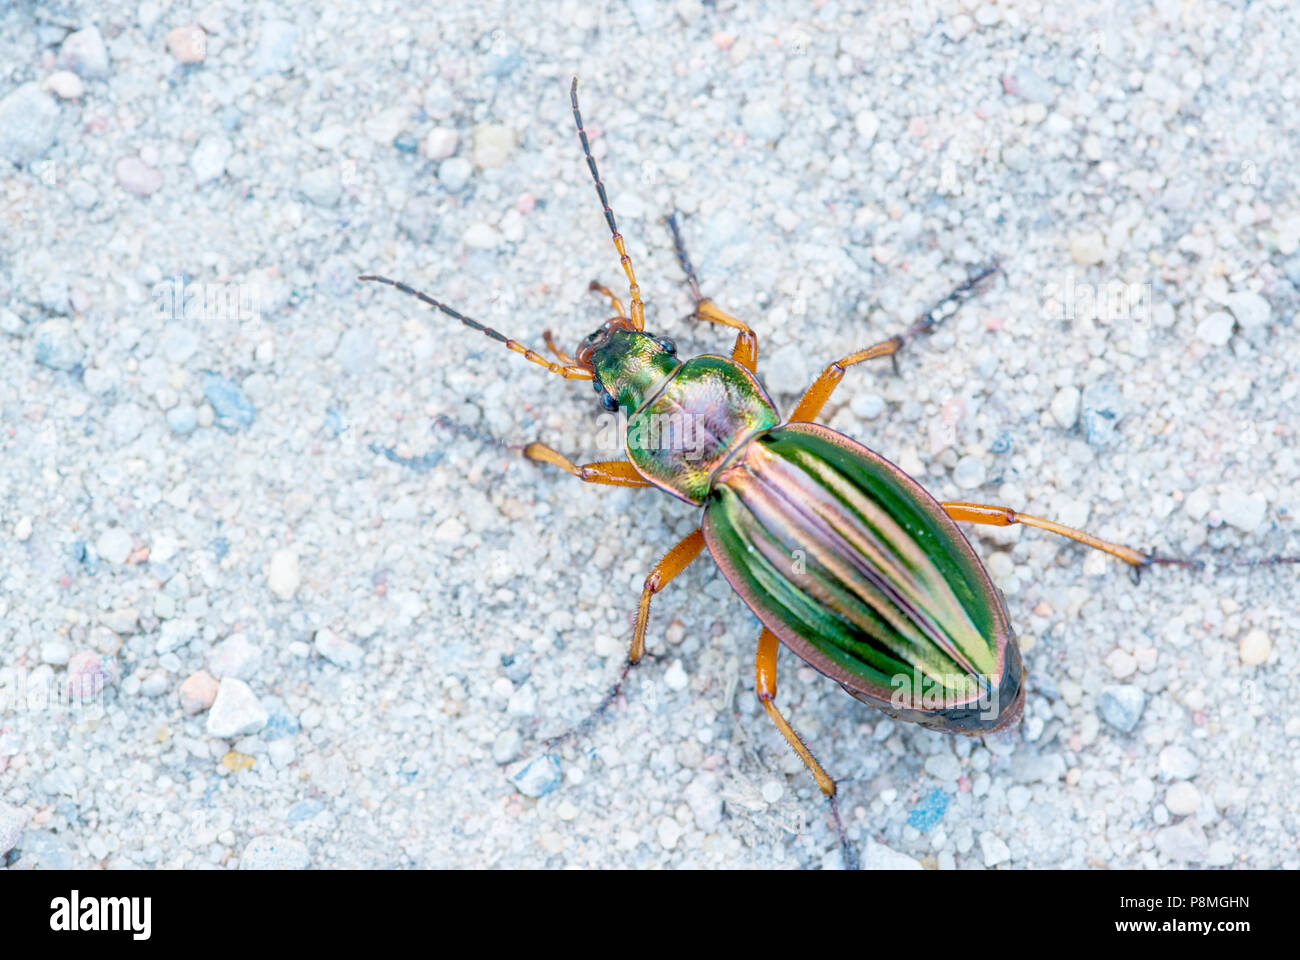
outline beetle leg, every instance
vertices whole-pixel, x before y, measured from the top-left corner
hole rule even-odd
[[[790,422],[813,422],[844,375],[847,367],[876,357],[893,355],[904,346],[904,337],[896,336],[891,339],[849,355],[827,366],[816,380],[803,395],[790,416]]]
[[[768,715],[814,777],[819,787],[828,798],[835,822],[846,869],[858,869],[857,856],[847,837],[838,809],[835,782],[824,770],[798,734],[781,713],[775,702],[777,687],[777,665],[780,643],[776,635],[764,627],[759,638],[756,656],[756,694]]]
[[[933,305],[905,332],[873,346],[849,355],[829,365],[802,397],[790,417],[790,422],[813,422],[844,375],[846,367],[881,356],[894,357],[908,341],[928,331],[954,313],[964,301],[974,294],[980,282],[998,270],[997,263],[982,268],[942,299]]]
[[[756,334],[747,324],[717,308],[712,301],[702,296],[693,267],[687,255],[676,218],[676,213],[668,215],[665,219],[673,235],[675,249],[695,302],[694,317],[709,322],[717,323],[739,331],[730,358],[751,372],[755,372],[758,350]]]
[[[684,569],[698,556],[706,544],[701,528],[696,528],[668,552],[653,569],[643,584],[643,591],[639,602],[636,623],[629,658],[631,664],[638,662],[644,654],[644,638],[648,622],[651,598]]]
[[[995,526],[1021,524],[1040,528],[1071,539],[1114,556],[1136,568],[1141,568],[1155,564],[1161,564],[1200,568],[1202,564],[1195,560],[1165,557],[1147,553],[1134,548],[1106,541],[1080,530],[1040,517],[1019,513],[1007,507],[960,502],[944,502],[940,504],[953,520]]]
[[[556,357],[562,365],[571,366],[575,364],[574,358],[556,344],[551,332],[548,328],[543,333],[543,338],[546,345]]]
[[[603,714],[619,695],[630,671],[645,655],[644,639],[649,613],[650,598],[690,564],[704,548],[705,543],[702,530],[697,527],[669,551],[653,569],[644,584],[632,641],[625,663],[618,679],[596,708],[587,718],[571,729],[546,741],[548,749],[590,726],[599,716]]]
[[[630,461],[623,460],[595,462],[580,466],[576,465],[553,448],[540,443],[530,443],[523,448],[523,456],[529,459],[545,462],[559,467],[584,482],[610,485],[640,487],[652,486],[635,469]]]
[[[624,304],[610,289],[603,285],[598,280],[593,280],[589,285],[589,290],[599,293],[609,299],[617,317],[625,317],[626,315]]]

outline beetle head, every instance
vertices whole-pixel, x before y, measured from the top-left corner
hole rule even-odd
[[[621,405],[630,411],[636,410],[657,391],[658,385],[680,365],[676,357],[676,345],[671,339],[637,330],[629,318],[615,316],[581,342],[574,356],[576,364],[592,371],[594,389],[600,395],[602,406],[611,411]]]

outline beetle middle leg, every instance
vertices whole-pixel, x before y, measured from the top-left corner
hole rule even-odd
[[[546,747],[551,747],[585,729],[609,708],[620,693],[630,671],[645,655],[645,634],[648,621],[651,598],[687,567],[703,550],[705,543],[702,529],[696,528],[672,548],[656,565],[644,582],[642,595],[639,604],[635,628],[627,658],[618,679],[596,708],[586,719],[566,732],[546,740]]]
[[[790,422],[812,422],[818,415],[843,377],[847,367],[878,357],[896,355],[908,341],[928,331],[954,313],[964,301],[973,295],[979,283],[998,269],[995,264],[983,268],[942,299],[933,305],[906,331],[887,340],[842,358],[827,366],[802,397],[789,418]]]
[[[523,456],[529,459],[549,463],[559,467],[584,482],[611,485],[637,487],[652,486],[635,469],[630,461],[622,460],[595,462],[579,466],[549,446],[539,443],[530,443],[523,448]]]
[[[1008,507],[962,502],[944,502],[940,504],[953,520],[993,526],[1006,526],[1017,524],[1036,527],[1063,536],[1114,556],[1129,564],[1136,570],[1155,564],[1174,565],[1198,569],[1204,565],[1200,561],[1159,556],[1130,547],[1106,541],[1080,530],[1043,518],[1018,512]]]
[[[820,765],[802,739],[785,718],[775,703],[777,688],[777,664],[780,643],[776,635],[764,627],[760,635],[756,656],[756,694],[768,715],[814,777],[819,787],[827,797],[831,807],[846,869],[858,869],[858,860],[856,852],[848,840],[838,808],[836,783]]]
[[[744,366],[750,373],[755,373],[758,349],[756,334],[747,324],[721,310],[709,299],[702,296],[694,270],[686,252],[674,212],[665,218],[673,236],[675,249],[695,302],[694,317],[709,322],[717,323],[739,331],[730,359]]]

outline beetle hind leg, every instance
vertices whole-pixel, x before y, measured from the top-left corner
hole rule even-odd
[[[705,544],[702,529],[696,528],[671,549],[652,570],[644,583],[632,640],[626,661],[616,682],[589,716],[571,729],[544,742],[549,748],[589,728],[610,706],[618,697],[632,668],[642,660],[645,654],[645,634],[648,623],[651,598],[687,567],[703,549]]]
[[[709,299],[702,295],[694,269],[688,257],[677,221],[677,216],[675,212],[664,218],[672,233],[675,250],[695,303],[694,318],[726,326],[739,331],[730,358],[755,374],[758,349],[756,333],[744,322],[722,311]]]
[[[836,784],[812,754],[800,736],[785,718],[775,703],[779,638],[764,626],[760,635],[756,657],[756,693],[767,714],[814,777],[819,787],[827,797],[834,821],[845,869],[856,870],[859,866],[857,852],[848,839],[838,807]]]

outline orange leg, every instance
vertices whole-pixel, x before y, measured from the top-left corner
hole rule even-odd
[[[1140,568],[1155,564],[1167,564],[1191,567],[1201,567],[1198,561],[1157,556],[1126,546],[1105,541],[1080,530],[1040,517],[1019,513],[1007,507],[960,502],[944,502],[940,505],[954,520],[994,526],[1005,526],[1020,524],[1040,528],[1076,541],[1114,556],[1136,568]]]
[[[666,221],[672,233],[676,252],[696,304],[693,316],[704,321],[717,323],[739,331],[730,357],[751,372],[755,372],[758,349],[756,334],[747,324],[717,308],[711,300],[702,296],[694,270],[687,255],[675,215],[666,216]]]
[[[633,664],[640,660],[644,653],[644,638],[648,621],[651,598],[691,563],[705,547],[705,540],[701,529],[697,528],[683,539],[663,557],[645,580],[639,604],[633,639],[628,660]]]
[[[845,357],[827,366],[816,380],[804,394],[789,417],[790,422],[810,422],[816,418],[836,387],[842,379],[847,367],[876,357],[893,355],[902,348],[904,341],[903,337],[898,336]]]
[[[619,317],[625,317],[626,315],[624,304],[611,290],[594,279],[589,286],[589,290],[599,293],[608,298],[615,312],[615,315]]]
[[[545,462],[559,467],[584,482],[620,486],[643,487],[652,486],[635,469],[631,462],[625,460],[596,462],[578,466],[554,449],[541,443],[531,443],[524,447],[523,454],[528,459]]]
[[[598,717],[604,713],[619,695],[630,671],[645,655],[644,639],[649,613],[650,598],[682,571],[697,557],[704,547],[703,531],[698,528],[685,537],[664,556],[646,579],[638,609],[637,619],[633,637],[627,658],[618,679],[593,712],[583,721],[564,733],[547,740],[545,745],[549,748],[588,728]]]
[[[952,314],[967,299],[973,295],[979,283],[998,269],[995,264],[982,269],[928,310],[904,333],[865,349],[849,355],[829,365],[802,397],[790,417],[790,421],[810,422],[816,418],[842,378],[847,367],[873,358],[896,355],[908,341],[929,330]]]
[[[756,674],[755,687],[757,695],[768,715],[814,777],[819,787],[829,800],[839,839],[846,869],[856,869],[858,865],[856,852],[849,843],[837,806],[835,781],[826,773],[799,735],[784,717],[776,705],[778,655],[780,644],[776,635],[764,627],[759,638],[756,656]]]
[[[571,355],[558,346],[553,337],[551,331],[548,329],[543,332],[543,338],[547,347],[563,365],[570,366],[574,365],[575,361]]]

